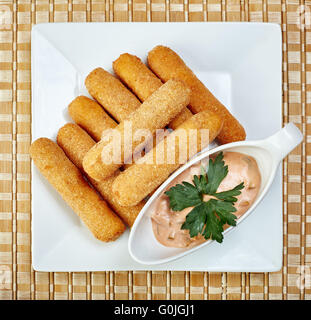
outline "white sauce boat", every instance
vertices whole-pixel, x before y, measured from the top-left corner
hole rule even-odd
[[[289,123],[283,128],[275,134],[264,140],[235,142],[217,147],[203,152],[192,159],[171,175],[156,191],[150,198],[139,214],[131,230],[128,245],[129,252],[133,259],[140,263],[150,265],[165,263],[180,258],[205,246],[213,241],[209,240],[195,247],[187,248],[177,248],[165,247],[158,242],[155,237],[152,228],[151,215],[154,210],[156,201],[163,191],[178,175],[191,166],[215,153],[222,151],[226,151],[239,152],[253,157],[256,159],[261,175],[261,186],[257,198],[251,207],[237,221],[237,226],[246,219],[262,200],[267,193],[273,181],[278,167],[281,162],[294,148],[300,144],[303,139],[303,135],[293,123]],[[237,227],[230,227],[224,231],[224,235],[236,228]]]

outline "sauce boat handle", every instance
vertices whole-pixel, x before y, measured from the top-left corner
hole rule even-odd
[[[303,136],[301,132],[294,124],[290,122],[290,123],[286,124],[283,128],[273,135],[266,139],[262,141],[262,146],[270,150],[275,158],[276,162],[280,162],[284,158],[297,146],[302,142]]]

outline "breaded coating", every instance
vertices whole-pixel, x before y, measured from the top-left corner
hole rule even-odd
[[[162,81],[136,56],[126,53],[120,55],[118,59],[113,62],[113,67],[114,71],[119,78],[136,94],[141,101],[144,101],[154,92],[162,85]],[[192,115],[191,111],[186,107],[177,117],[168,124],[169,127],[173,129],[177,128],[180,124],[191,117]]]
[[[69,114],[73,120],[89,134],[96,142],[100,140],[102,135],[103,131],[107,129],[116,127],[117,123],[110,117],[98,103],[91,99],[85,96],[78,96],[69,104],[68,109]]]
[[[62,148],[66,155],[75,165],[82,173],[83,171],[82,161],[85,155],[96,143],[85,131],[76,124],[68,123],[59,129],[57,136],[57,144]]]
[[[246,136],[244,128],[238,121],[226,108],[205,86],[187,66],[181,58],[174,51],[167,47],[161,46],[157,46],[148,53],[148,64],[152,71],[164,82],[173,78],[183,80],[192,90],[189,108],[194,114],[204,110],[209,110],[214,112],[223,117],[224,121],[223,127],[216,139],[222,144],[238,141],[245,140]]]
[[[123,172],[115,179],[112,188],[113,193],[121,205],[131,206],[139,202],[166,180],[170,174],[183,164],[180,161],[180,155],[185,153],[186,157],[185,162],[203,148],[213,141],[222,128],[223,122],[222,118],[216,114],[206,110],[195,115],[185,122],[157,145],[141,159]],[[188,142],[179,144],[179,138],[184,133]],[[201,129],[209,129],[209,136],[205,138],[202,134]],[[192,141],[193,137],[193,129],[197,129],[196,141]],[[167,160],[171,154],[175,155],[174,161]],[[159,163],[159,159],[165,160]]]
[[[65,125],[58,131],[57,140],[58,145],[62,148],[69,159],[83,172],[82,162],[85,155],[90,148],[97,143],[81,128],[75,124],[69,123]],[[118,169],[114,174],[114,175],[100,182],[96,182],[93,178],[87,177],[91,183],[123,221],[130,227],[132,226],[137,216],[145,204],[144,200],[135,206],[129,207],[120,206],[116,200],[112,193],[112,184],[115,178],[121,173]]]
[[[169,123],[168,127],[174,130],[178,128],[182,123],[189,119],[193,116],[193,113],[187,108],[185,108],[179,113],[177,117],[176,117]]]
[[[90,230],[97,239],[106,242],[115,240],[124,232],[125,226],[121,220],[99,196],[87,183],[78,169],[67,157],[61,148],[54,142],[47,138],[40,138],[32,143],[30,149],[30,155],[36,166],[43,175],[56,190]]]
[[[101,104],[108,113],[111,114],[116,121],[120,122],[124,120],[134,111],[139,107],[140,107],[141,103],[137,97],[131,92],[115,77],[108,72],[101,68],[97,68],[90,73],[85,80],[85,84],[87,89],[91,96]]]
[[[118,59],[113,62],[113,69],[117,76],[136,94],[141,101],[145,101],[152,93],[161,87],[163,83],[138,57],[127,53],[125,53],[120,55]]]
[[[147,138],[144,141],[132,139],[132,145],[130,148],[127,142],[131,137],[126,136],[126,128],[129,122],[132,127],[133,136],[139,130],[148,130],[152,136],[158,129],[165,127],[182,109],[186,107],[189,102],[190,96],[190,90],[182,81],[176,80],[170,80],[156,91],[134,112],[128,117],[126,122],[121,122],[115,129],[120,134],[121,140],[120,148],[121,152],[120,156],[121,163],[113,163],[104,162],[102,158],[102,154],[111,154],[110,149],[112,143],[102,140],[89,150],[83,160],[83,167],[86,173],[94,179],[98,181],[105,179],[110,176],[126,161],[132,157],[132,153],[137,151],[136,147],[143,148],[148,142]]]

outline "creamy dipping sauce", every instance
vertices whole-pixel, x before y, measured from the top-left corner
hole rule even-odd
[[[185,220],[187,215],[193,208],[192,206],[181,211],[172,211],[169,206],[169,198],[164,193],[172,187],[185,181],[192,183],[193,175],[201,175],[201,162],[190,167],[173,180],[162,193],[156,201],[155,205],[155,209],[151,216],[153,231],[156,238],[162,245],[170,247],[183,248],[191,246],[192,247],[206,241],[203,236],[199,235],[190,239],[189,230],[182,230],[181,227]],[[237,201],[234,206],[238,210],[233,213],[238,219],[248,210],[255,200],[259,191],[261,183],[261,175],[256,161],[253,157],[237,152],[224,152],[224,157],[223,159],[228,167],[228,173],[217,189],[217,193],[229,190],[235,187],[243,181],[245,187],[241,190],[241,194],[237,197]],[[205,196],[208,198],[202,200],[207,201],[210,196]],[[225,224],[224,229],[229,227]]]

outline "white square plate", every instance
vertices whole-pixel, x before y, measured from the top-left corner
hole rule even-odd
[[[248,139],[259,139],[269,136],[281,128],[281,82],[281,32],[278,25],[256,23],[252,24],[246,23],[111,23],[74,24],[41,24],[34,27],[32,33],[32,88],[33,140],[43,136],[55,139],[59,128],[70,120],[67,111],[67,104],[79,94],[87,94],[84,84],[85,77],[93,69],[100,66],[112,72],[112,63],[121,53],[128,52],[145,59],[148,51],[158,44],[166,45],[177,51],[196,74],[239,120],[245,127]],[[280,270],[282,263],[282,177],[280,168],[268,195],[246,221],[226,236],[222,244],[213,243],[192,254],[173,262],[156,266],[140,265],[132,260],[127,250],[128,231],[115,242],[105,244],[95,239],[68,206],[33,166],[32,193],[32,258],[34,269],[42,271],[93,271],[116,270],[186,270],[209,271],[243,271],[264,272]]]

